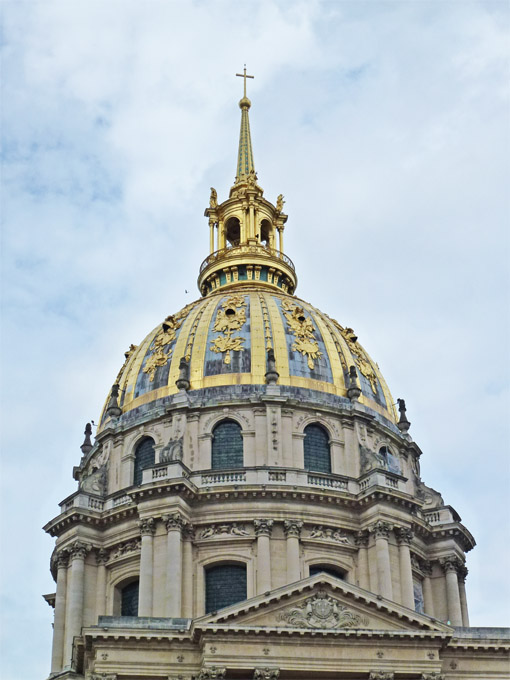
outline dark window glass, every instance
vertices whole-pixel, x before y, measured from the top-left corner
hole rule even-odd
[[[329,437],[325,430],[319,425],[312,424],[307,426],[304,431],[305,436],[304,443],[304,466],[306,470],[325,473],[331,473],[331,467]]]
[[[344,580],[344,573],[340,570],[335,567],[326,565],[311,565],[310,568],[310,576],[314,576],[314,575],[322,572],[330,575],[342,580]]]
[[[221,469],[238,468],[243,467],[243,441],[239,424],[231,420],[224,420],[213,429],[211,469]]]
[[[213,567],[206,570],[206,614],[236,603],[245,600],[247,596],[246,580],[246,567],[243,565],[222,565]]]
[[[123,588],[121,592],[121,616],[138,616],[139,583],[138,581],[134,581]]]
[[[154,441],[150,438],[144,438],[139,444],[136,449],[135,455],[134,472],[134,485],[140,485],[142,482],[142,474],[143,470],[154,465],[155,461]]]

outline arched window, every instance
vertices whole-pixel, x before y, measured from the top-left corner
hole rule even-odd
[[[239,602],[245,600],[247,596],[247,587],[246,566],[238,564],[226,564],[224,565],[213,566],[206,569],[205,578],[206,591],[205,596],[205,602],[206,614]]]
[[[331,473],[331,461],[329,439],[327,432],[319,425],[315,424],[310,424],[304,430],[305,437],[304,440],[304,466],[306,470],[316,472]]]
[[[142,476],[143,470],[154,465],[155,461],[154,440],[149,437],[145,437],[138,445],[135,452],[134,473],[133,485],[140,485],[142,482]]]
[[[378,452],[379,458],[384,467],[391,472],[398,474],[402,473],[401,472],[400,464],[398,458],[392,454],[391,450],[386,446],[381,446]]]
[[[266,247],[272,247],[272,228],[271,224],[268,220],[264,219],[260,225],[260,243]]]
[[[227,243],[227,247],[232,247],[239,246],[240,242],[241,234],[240,224],[239,219],[235,217],[231,217],[227,222],[225,226],[225,235]]]
[[[211,465],[212,469],[221,469],[238,468],[243,467],[243,439],[241,433],[241,428],[239,424],[232,420],[222,420],[213,430],[212,446]]]
[[[325,573],[330,575],[343,581],[345,577],[345,572],[335,566],[331,566],[326,564],[327,565],[311,565],[309,571],[311,577],[319,573]]]
[[[121,591],[121,616],[138,616],[139,585],[139,581],[136,580],[123,587]]]

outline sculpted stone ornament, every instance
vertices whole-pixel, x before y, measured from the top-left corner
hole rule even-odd
[[[375,524],[370,527],[369,531],[373,533],[376,539],[381,538],[388,540],[389,536],[389,533],[393,527],[387,522],[379,520]]]
[[[85,436],[84,441],[80,448],[84,456],[85,456],[90,452],[93,447],[91,440],[92,430],[91,423],[86,423],[84,434]]]
[[[276,363],[274,351],[271,347],[267,352],[267,370],[265,374],[265,379],[267,384],[275,384],[278,380],[279,374],[276,370]]]
[[[328,595],[326,591],[320,590],[317,594],[312,597],[306,599],[304,603],[300,605],[289,609],[279,615],[279,619],[284,621],[293,627],[304,628],[325,629],[348,628],[360,628],[369,624],[367,619],[349,610],[333,598]]]
[[[139,538],[121,542],[111,550],[110,555],[110,559],[115,559],[123,556],[130,553],[138,551],[141,549],[141,539]]]
[[[406,410],[405,399],[397,399],[398,409],[400,413],[400,418],[397,426],[402,433],[406,434],[410,428],[411,423],[408,420],[406,416]]]
[[[231,524],[211,525],[202,530],[199,537],[202,539],[211,537],[215,535],[228,535],[228,534],[236,536],[248,536],[251,534],[242,526],[238,526],[236,522]]]
[[[286,536],[300,537],[301,531],[303,526],[303,522],[298,520],[284,520],[284,531]]]
[[[106,414],[112,418],[117,418],[122,414],[122,410],[119,406],[118,400],[119,394],[119,384],[116,383],[112,386],[110,395],[110,399],[108,404]]]
[[[186,521],[177,511],[171,515],[166,515],[162,517],[163,521],[164,521],[166,526],[167,532],[174,530],[182,531],[186,523]]]
[[[457,556],[453,555],[446,557],[439,560],[441,566],[445,574],[452,571],[457,572],[459,568],[462,564]]]
[[[277,198],[276,205],[276,209],[278,212],[282,212],[283,210],[284,202],[285,204],[284,198],[282,194],[279,194]]]
[[[86,680],[117,680],[117,676],[118,677],[116,673],[91,673],[86,676]]]
[[[292,350],[298,352],[307,357],[308,369],[313,370],[315,365],[314,361],[322,357],[317,340],[314,338],[315,328],[310,318],[306,316],[303,308],[286,300],[282,300],[282,308],[284,311],[284,315],[287,320],[289,330],[296,338],[292,346]]]
[[[253,677],[254,680],[278,680],[280,674],[280,670],[276,668],[264,668],[260,669],[255,669]]]
[[[169,462],[177,460],[182,460],[183,456],[183,448],[184,438],[185,437],[181,436],[175,439],[171,439],[165,447],[161,451],[160,458],[160,462]]]
[[[196,677],[196,680],[224,680],[226,673],[226,668],[219,668],[214,666],[202,668],[199,673]]]
[[[349,399],[352,401],[358,400],[361,395],[361,390],[359,386],[357,376],[356,369],[354,365],[349,367],[349,378],[347,394]]]
[[[381,671],[372,671],[369,675],[369,680],[394,680],[394,674],[393,672]]]
[[[317,538],[333,540],[342,544],[347,545],[351,545],[351,542],[347,536],[343,535],[339,529],[324,527],[321,525],[317,526],[314,526],[310,533],[310,538]]]
[[[77,540],[69,546],[69,551],[71,560],[77,559],[85,559],[86,555],[90,551],[92,547],[90,544],[86,544],[81,541]]]
[[[231,362],[231,351],[239,352],[244,351],[243,344],[246,339],[240,336],[232,337],[233,333],[241,328],[246,323],[246,302],[244,296],[240,295],[232,295],[224,301],[218,310],[213,328],[213,331],[224,334],[218,337],[212,342],[210,347],[211,351],[224,354],[224,363],[228,366]]]
[[[355,535],[355,542],[356,546],[361,547],[365,547],[368,545],[369,537],[369,532],[366,530],[359,530]]]
[[[421,678],[421,680],[445,680],[445,675],[440,673],[434,672],[430,673],[422,673]]]
[[[408,528],[404,527],[398,527],[394,529],[399,544],[405,544],[410,545],[414,536],[414,534],[412,530]]]
[[[138,522],[140,529],[141,536],[146,535],[154,535],[156,527],[154,518],[148,518],[142,519]]]
[[[181,357],[179,365],[179,376],[176,381],[176,385],[179,390],[184,390],[186,391],[190,389],[189,372],[189,363],[186,359],[186,357]]]
[[[209,205],[211,209],[215,209],[218,205],[217,200],[217,192],[212,186],[210,192],[211,190]]]
[[[274,520],[268,519],[258,519],[254,520],[255,534],[256,536],[263,535],[267,536],[271,536]]]
[[[103,548],[101,548],[96,550],[96,563],[98,566],[101,565],[105,565],[109,559],[109,555],[108,551]]]

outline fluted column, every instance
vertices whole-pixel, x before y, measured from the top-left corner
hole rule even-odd
[[[183,612],[182,615],[185,618],[193,618],[193,548],[194,530],[191,524],[187,523],[183,530],[183,541],[182,545],[183,551],[182,607]]]
[[[63,659],[65,628],[66,599],[67,583],[67,576],[68,556],[67,552],[63,551],[57,555],[57,586],[56,590],[52,650],[51,672],[55,673],[63,669]]]
[[[455,555],[441,560],[441,565],[444,571],[446,580],[446,589],[448,612],[448,619],[452,626],[462,626],[462,614],[460,600],[459,587],[457,575],[457,569],[459,565],[458,559]]]
[[[284,520],[284,529],[287,541],[287,579],[288,583],[292,583],[300,579],[299,539],[303,523],[302,521],[294,520]]]
[[[167,552],[166,571],[167,575],[166,590],[166,616],[172,618],[180,618],[182,615],[182,541],[181,533],[185,522],[180,513],[176,512],[171,515],[163,517],[167,531]]]
[[[414,601],[414,595],[412,569],[410,550],[410,544],[413,538],[413,533],[409,528],[401,527],[395,530],[396,535],[399,546],[400,577],[401,587],[401,603],[410,609],[414,610],[415,606]]]
[[[467,576],[468,570],[464,565],[460,565],[457,572],[458,576],[459,590],[460,601],[462,616],[462,625],[469,628],[469,619],[467,601],[465,586],[465,580]]]
[[[355,539],[356,545],[358,548],[358,582],[360,587],[370,591],[370,581],[368,561],[368,546],[369,534],[367,530],[357,532]]]
[[[96,583],[96,618],[102,615],[106,615],[106,563],[108,559],[108,552],[101,548],[96,553],[97,572]]]
[[[435,611],[432,590],[431,579],[432,571],[432,567],[430,563],[424,563],[422,566],[422,570],[424,574],[423,585],[424,611],[426,615],[433,617],[435,616]]]
[[[64,666],[71,666],[72,659],[73,641],[75,637],[80,635],[83,622],[84,582],[85,558],[89,547],[77,540],[70,548],[70,559],[71,563],[68,588],[68,613],[66,637],[64,655]]]
[[[270,538],[274,521],[269,519],[262,519],[258,520],[254,520],[255,533],[257,537],[257,594],[261,594],[271,590],[271,570],[270,547]]]
[[[153,538],[155,530],[155,520],[152,518],[141,519],[139,523],[141,535],[141,551],[140,566],[139,589],[139,599],[138,616],[150,617],[152,613],[153,583]]]
[[[378,583],[379,594],[388,599],[393,599],[391,572],[389,553],[388,539],[391,526],[388,522],[378,521],[371,527],[371,531],[374,532],[376,547]]]

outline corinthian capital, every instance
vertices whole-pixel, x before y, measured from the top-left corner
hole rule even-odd
[[[392,529],[392,525],[387,522],[379,520],[375,524],[370,527],[370,532],[373,533],[376,539],[381,538],[388,539],[389,533]]]
[[[96,549],[96,561],[97,565],[105,565],[107,562],[109,558],[109,552],[102,548],[98,548],[100,549]]]
[[[394,672],[378,671],[372,671],[369,675],[369,680],[394,680]]]
[[[366,547],[368,544],[369,536],[369,532],[366,530],[362,530],[355,533],[355,542],[356,546],[361,547]]]
[[[255,535],[258,536],[260,535],[271,536],[274,520],[268,519],[256,519],[254,521]]]
[[[62,568],[66,568],[68,566],[69,558],[69,552],[66,550],[62,550],[57,553],[55,560],[57,568],[58,569]]]
[[[278,680],[280,674],[280,670],[276,668],[263,668],[257,669],[257,667],[254,671],[253,680]]]
[[[297,520],[284,520],[284,531],[286,536],[300,537],[301,531],[304,522]]]
[[[82,542],[82,541],[77,540],[69,547],[69,551],[71,560],[78,559],[85,559],[86,555],[90,550],[91,546]]]
[[[433,673],[422,673],[421,678],[421,680],[445,680],[445,676],[443,674],[435,672],[431,672]]]
[[[154,535],[155,531],[155,525],[156,523],[154,518],[145,518],[138,521],[141,535]]]
[[[168,532],[173,530],[182,531],[187,523],[186,521],[179,512],[175,512],[170,515],[166,515],[162,518],[165,523],[167,531]]]
[[[214,666],[202,668],[199,673],[195,680],[224,680],[226,673],[226,668],[218,668]]]
[[[404,527],[398,527],[394,529],[399,544],[403,544],[410,545],[414,536],[413,532],[411,529]]]
[[[442,568],[445,573],[452,572],[456,572],[461,565],[460,561],[457,556],[453,555],[440,559],[440,563]]]

